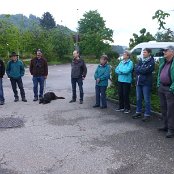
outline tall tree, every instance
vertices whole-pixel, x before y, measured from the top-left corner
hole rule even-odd
[[[46,14],[45,12],[40,20],[40,23],[43,28],[47,29],[51,29],[55,27],[56,25],[56,23],[52,15],[48,12],[46,12]]]
[[[78,31],[79,31],[80,39],[80,48],[82,53],[83,51],[83,54],[92,54],[98,57],[103,53],[108,51],[110,48],[110,42],[113,42],[112,35],[113,37],[113,30],[110,29],[106,27],[104,19],[100,15],[96,9],[95,11],[91,11],[87,12],[82,16],[85,17],[78,22],[79,26]]]
[[[144,28],[139,31],[140,32],[140,36],[137,34],[133,33],[133,38],[130,39],[129,47],[132,48],[136,45],[143,42],[147,42],[152,40],[156,40],[155,39],[152,34],[149,33],[151,32],[146,32],[146,29]]]

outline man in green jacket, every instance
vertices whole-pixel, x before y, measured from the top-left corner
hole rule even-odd
[[[174,113],[173,115],[174,109],[174,59],[174,48],[173,46],[169,46],[164,49],[164,58],[161,58],[160,61],[157,85],[158,85],[159,89],[158,89],[160,100],[161,111],[164,121],[164,127],[160,128],[159,127],[159,131],[163,131],[167,132],[166,137],[166,138],[170,138],[174,137]]]
[[[25,72],[24,65],[22,61],[18,59],[18,55],[14,52],[12,52],[11,57],[10,55],[11,59],[7,64],[6,72],[8,77],[10,78],[11,84],[14,94],[15,99],[14,102],[20,101],[19,100],[19,98],[17,88],[17,84],[20,90],[21,97],[23,102],[27,102],[25,95],[25,92],[23,86],[22,77],[23,77]]]

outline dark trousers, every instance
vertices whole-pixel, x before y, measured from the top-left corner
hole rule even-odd
[[[118,88],[119,102],[119,108],[122,109],[126,109],[130,110],[130,102],[129,97],[131,84],[130,83],[118,82]]]
[[[45,80],[44,76],[37,76],[39,77],[33,76],[33,84],[34,86],[33,87],[34,97],[38,98],[38,84],[40,86],[39,95],[39,97],[43,97],[44,86],[44,82]]]
[[[174,95],[173,93],[169,91],[169,87],[167,86],[160,85],[159,89],[158,90],[159,95],[160,99],[160,105],[161,111],[164,121],[164,126],[169,129],[174,130]]]
[[[106,96],[106,92],[107,86],[98,86],[97,84],[95,88],[96,92],[96,105],[100,106],[100,102],[101,104],[101,106],[106,107],[107,107]]]
[[[3,80],[4,79],[0,78],[0,102],[4,102],[5,101],[4,97],[3,86]]]
[[[72,90],[72,99],[75,100],[76,100],[77,97],[76,92],[76,84],[78,84],[80,93],[80,100],[83,101],[83,95],[84,97],[83,88],[83,82],[82,78],[71,78]]]
[[[21,98],[25,98],[25,92],[23,86],[22,78],[14,79],[15,78],[10,78],[12,88],[14,93],[14,97],[17,98],[19,98],[17,88],[17,84],[20,90]]]

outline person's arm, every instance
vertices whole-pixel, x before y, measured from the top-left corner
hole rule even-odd
[[[98,76],[98,67],[97,67],[94,74],[94,79],[97,80]]]
[[[30,63],[29,69],[32,76],[33,74],[33,60],[31,60]]]
[[[45,71],[44,77],[47,78],[48,74],[48,65],[46,59],[44,59],[44,73]]]
[[[21,77],[23,77],[25,72],[25,70],[24,65],[22,61],[20,61],[20,65],[21,63],[20,68],[20,73]]]
[[[85,62],[83,60],[83,70],[82,77],[85,78],[87,74],[87,68]]]
[[[10,60],[7,64],[6,71],[7,76],[10,78]]]
[[[118,70],[122,73],[120,74],[124,74],[125,75],[130,73],[131,71],[132,73],[133,67],[133,62],[131,61],[129,62],[127,67],[123,67],[125,68]]]
[[[2,75],[6,74],[5,73],[5,65],[3,61],[1,62],[2,66]]]
[[[146,66],[140,66],[142,67],[138,69],[140,70],[137,70],[140,72],[138,73],[144,75],[150,73],[154,71],[155,63],[153,59],[150,63],[149,61],[149,64]]]
[[[110,78],[110,67],[111,66],[107,65],[106,69],[104,73],[105,74],[103,74],[98,78],[102,81],[103,80],[105,80]]]
[[[120,70],[119,66],[120,68],[121,61],[119,64],[115,69],[115,73],[119,75],[121,74]]]

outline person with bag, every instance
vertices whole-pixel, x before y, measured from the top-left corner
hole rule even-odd
[[[107,64],[108,60],[108,59],[107,55],[102,55],[100,59],[100,64],[98,65],[94,75],[94,79],[96,80],[96,84],[95,88],[96,94],[96,103],[93,107],[93,108],[100,107],[102,109],[108,108],[107,107],[106,94],[106,90],[108,85],[108,81],[110,78],[110,67],[108,63]]]
[[[3,87],[3,77],[5,73],[5,65],[3,61],[3,60],[0,59],[0,105],[4,105],[5,100],[4,96]]]
[[[17,88],[17,84],[20,90],[21,97],[23,102],[27,102],[25,95],[25,91],[24,90],[22,78],[24,75],[25,71],[23,62],[20,60],[18,58],[19,54],[18,56],[15,52],[12,52],[11,56],[10,54],[11,59],[12,60],[8,61],[6,71],[7,75],[10,79],[12,88],[14,93],[15,100],[13,101],[15,102],[19,101],[19,98]]]
[[[34,97],[33,101],[37,101],[39,96],[39,99],[42,99],[43,98],[44,88],[44,84],[48,74],[48,66],[47,62],[45,58],[43,58],[42,53],[42,52],[39,48],[36,52],[36,57],[31,60],[30,63],[30,72],[33,77],[32,79],[33,81],[33,87]],[[38,94],[38,85],[40,86],[39,95]]]

